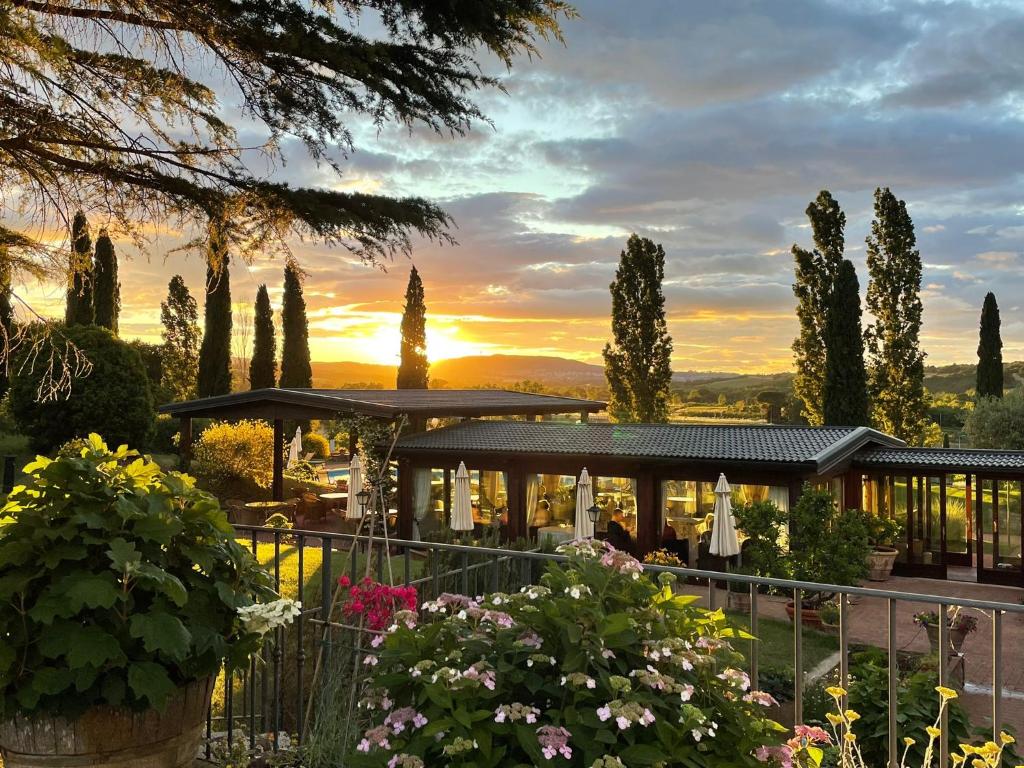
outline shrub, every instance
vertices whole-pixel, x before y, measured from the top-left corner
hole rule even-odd
[[[317,459],[327,459],[329,455],[329,443],[327,438],[320,434],[313,432],[308,432],[302,435],[302,455],[313,454],[312,458]]]
[[[274,440],[272,427],[264,422],[244,420],[236,423],[215,422],[204,431],[196,442],[194,452],[193,470],[216,494],[250,496],[272,485]]]
[[[25,468],[28,477],[0,511],[0,718],[45,713],[73,716],[96,704],[134,708],[161,707],[175,688],[216,673],[223,659],[240,666],[261,645],[263,633],[293,609],[290,603],[255,604],[256,600],[273,598],[269,577],[236,539],[215,498],[195,488],[189,476],[162,472],[156,464],[123,447],[111,452],[97,435],[91,435],[78,457],[39,458]]]
[[[29,436],[35,451],[47,452],[75,437],[84,437],[93,432],[103,433],[111,444],[149,445],[153,430],[155,411],[147,374],[139,354],[126,343],[116,338],[106,329],[95,326],[76,326],[53,329],[51,339],[40,343],[61,346],[65,339],[75,345],[92,365],[90,373],[73,378],[70,396],[40,403],[39,390],[46,366],[43,356],[33,360],[28,349],[17,355],[12,366],[10,408],[20,431]]]
[[[868,574],[867,557],[871,550],[869,542],[869,515],[859,510],[840,510],[827,490],[816,490],[806,485],[799,501],[792,511],[790,524],[793,578],[800,581],[824,583],[848,586],[857,584]],[[829,596],[824,594],[808,595],[807,604],[813,608]]]
[[[175,453],[178,449],[180,426],[178,419],[166,414],[158,414],[156,418],[154,436],[151,446],[154,451],[160,453]]]
[[[1024,450],[1024,387],[1008,391],[1003,398],[988,397],[979,399],[965,423],[965,430],[972,446],[978,448]]]
[[[720,612],[709,612],[691,605],[696,598],[673,595],[671,574],[660,576],[660,587],[642,573],[639,561],[600,542],[586,541],[561,547],[569,563],[549,563],[540,583],[513,594],[495,593],[479,601],[449,593],[423,606],[428,622],[415,627],[415,613],[397,613],[395,627],[366,661],[370,677],[362,704],[370,721],[351,763],[369,766],[477,765],[495,767],[558,764],[579,766],[666,765],[740,766],[757,764],[752,754],[759,745],[777,742],[776,728],[760,706],[774,703],[766,694],[749,693],[747,676],[738,667],[743,658],[727,642],[734,635]]]
[[[777,505],[770,501],[761,501],[748,503],[734,508],[734,515],[737,525],[749,538],[744,542],[743,555],[743,564],[751,569],[754,575],[776,578],[788,578],[790,569],[782,541],[789,519],[788,515],[780,510]]]

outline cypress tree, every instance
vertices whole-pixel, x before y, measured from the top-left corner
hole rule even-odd
[[[826,350],[824,337],[831,292],[843,260],[845,216],[838,203],[827,190],[822,190],[805,211],[810,221],[815,249],[808,251],[794,244],[792,248],[795,264],[795,281],[793,288],[797,301],[797,315],[800,331],[792,346],[795,362],[794,392],[803,405],[803,414],[811,425],[819,425],[824,422],[823,403]]]
[[[308,338],[308,326],[305,303],[302,292],[301,273],[297,265],[289,260],[284,269],[284,289],[282,303],[282,357],[279,386],[286,388],[308,388],[312,386],[312,376]]]
[[[888,188],[875,190],[875,215],[869,236],[866,240],[869,281],[866,307],[875,320],[865,333],[868,353],[869,387],[874,409],[873,420],[880,429],[914,445],[923,443],[927,420],[928,402],[924,387],[924,353],[920,350],[919,339],[923,309],[920,294],[922,267],[912,220],[903,201],[897,199]]]
[[[106,230],[102,229],[97,240],[95,250],[95,280],[94,297],[95,323],[112,331],[114,335],[118,335],[118,321],[121,303],[117,259],[113,244]]]
[[[161,386],[172,401],[181,401],[194,398],[196,394],[199,352],[201,340],[198,322],[198,306],[180,275],[175,275],[169,283],[167,300],[161,304],[162,337],[163,341],[161,373]]]
[[[427,357],[425,327],[426,322],[423,284],[414,265],[411,270],[405,296],[405,303],[401,326],[400,364],[397,374],[397,389],[424,389],[428,388],[429,366]]]
[[[605,374],[611,394],[610,413],[618,421],[645,422],[667,422],[671,366],[672,341],[667,331],[662,288],[665,254],[662,246],[633,234],[622,252],[614,280],[611,284],[613,341],[604,347]]]
[[[206,298],[204,312],[204,332],[199,356],[197,386],[198,397],[207,397],[230,393],[232,384],[231,365],[231,347],[232,313],[229,274],[229,259],[223,232],[219,223],[210,222],[207,251]]]
[[[276,383],[276,344],[273,320],[273,312],[266,285],[258,286],[254,312],[254,341],[253,354],[250,362],[249,377],[251,389],[272,388]]]
[[[849,426],[870,426],[870,418],[863,344],[859,287],[855,267],[849,259],[843,259],[834,285],[825,328],[825,372],[823,384],[823,421],[824,425]]]
[[[6,394],[10,385],[9,373],[10,369],[10,356],[15,330],[14,313],[12,301],[11,266],[8,258],[7,247],[0,245],[0,399]]]
[[[69,262],[69,286],[67,294],[65,320],[66,326],[94,324],[93,290],[94,284],[92,243],[87,219],[82,211],[77,211],[73,219],[71,237],[71,252]]]
[[[1003,375],[1002,344],[1000,332],[1000,317],[995,295],[990,291],[985,297],[981,313],[976,386],[977,398],[988,397],[1002,398],[1003,394]]]

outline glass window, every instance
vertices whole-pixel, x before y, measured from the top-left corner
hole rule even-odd
[[[630,478],[596,477],[594,490],[595,502],[602,511],[597,521],[596,530],[600,533],[607,533],[608,523],[614,521],[620,524],[631,537],[636,538],[637,524],[636,481]]]

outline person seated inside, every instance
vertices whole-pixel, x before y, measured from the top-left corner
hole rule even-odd
[[[619,522],[612,520],[608,525],[607,533],[605,539],[608,543],[616,549],[628,552],[634,555],[635,549],[633,541],[629,533]]]
[[[661,546],[667,552],[674,555],[687,565],[689,565],[689,541],[685,539],[680,540],[675,530],[670,524],[666,522],[661,537]]]

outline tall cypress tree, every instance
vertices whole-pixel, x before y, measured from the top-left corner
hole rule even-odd
[[[273,321],[273,312],[266,284],[258,286],[254,312],[254,344],[252,357],[250,361],[249,379],[251,389],[272,388],[276,383],[276,342]]]
[[[621,254],[614,281],[610,285],[612,301],[612,341],[604,347],[605,374],[611,394],[610,413],[618,421],[641,422],[667,422],[671,366],[672,341],[667,330],[662,287],[665,257],[662,246],[633,234]]]
[[[912,220],[903,201],[897,199],[888,188],[875,190],[874,218],[870,236],[866,239],[869,282],[867,293],[867,308],[876,321],[866,331],[870,393],[872,398],[875,424],[882,430],[916,446],[923,442],[927,421],[928,402],[924,387],[924,353],[920,350],[919,339],[923,309],[920,294],[922,267]]]
[[[825,328],[825,372],[823,384],[823,424],[839,426],[870,426],[870,417],[863,343],[859,286],[854,265],[849,259],[843,259],[833,288]]]
[[[197,393],[200,398],[230,393],[232,384],[231,363],[231,347],[232,313],[229,274],[229,256],[220,222],[211,219],[208,234],[207,255],[206,298],[204,310],[204,333],[200,349],[197,384]]]
[[[988,397],[1002,398],[1003,394],[1003,368],[999,310],[994,294],[990,291],[985,297],[981,313],[976,386],[977,398]]]
[[[169,283],[167,300],[161,303],[161,314],[163,346],[161,356],[161,387],[172,401],[181,401],[194,398],[196,394],[199,352],[201,343],[197,303],[190,293],[181,275],[174,275]]]
[[[397,374],[397,389],[424,389],[428,387],[429,366],[426,349],[424,288],[417,270],[414,265],[411,270],[405,296],[405,303],[401,326],[400,363]]]
[[[805,211],[810,221],[815,249],[808,251],[794,244],[792,248],[795,264],[795,281],[793,288],[797,301],[797,315],[800,331],[792,346],[795,362],[794,392],[803,405],[803,414],[812,425],[824,424],[825,333],[831,292],[843,261],[845,216],[838,203],[827,190],[822,190]]]
[[[77,211],[73,219],[71,237],[71,252],[69,260],[69,285],[66,302],[65,323],[70,326],[75,325],[88,325],[94,323],[93,289],[94,283],[92,242],[87,219],[82,211]]]
[[[302,292],[301,273],[297,265],[289,260],[284,269],[284,289],[282,303],[282,357],[279,386],[286,388],[308,388],[312,386],[312,376],[308,338],[308,326],[305,303]]]
[[[14,312],[12,298],[11,266],[9,260],[6,246],[0,245],[0,399],[6,394],[10,385],[9,370],[11,349],[15,332]]]
[[[118,323],[121,304],[120,297],[120,285],[118,279],[118,264],[113,244],[106,229],[102,229],[96,243],[94,275],[95,282],[94,299],[95,323],[100,326],[108,328],[117,336],[119,330]]]

